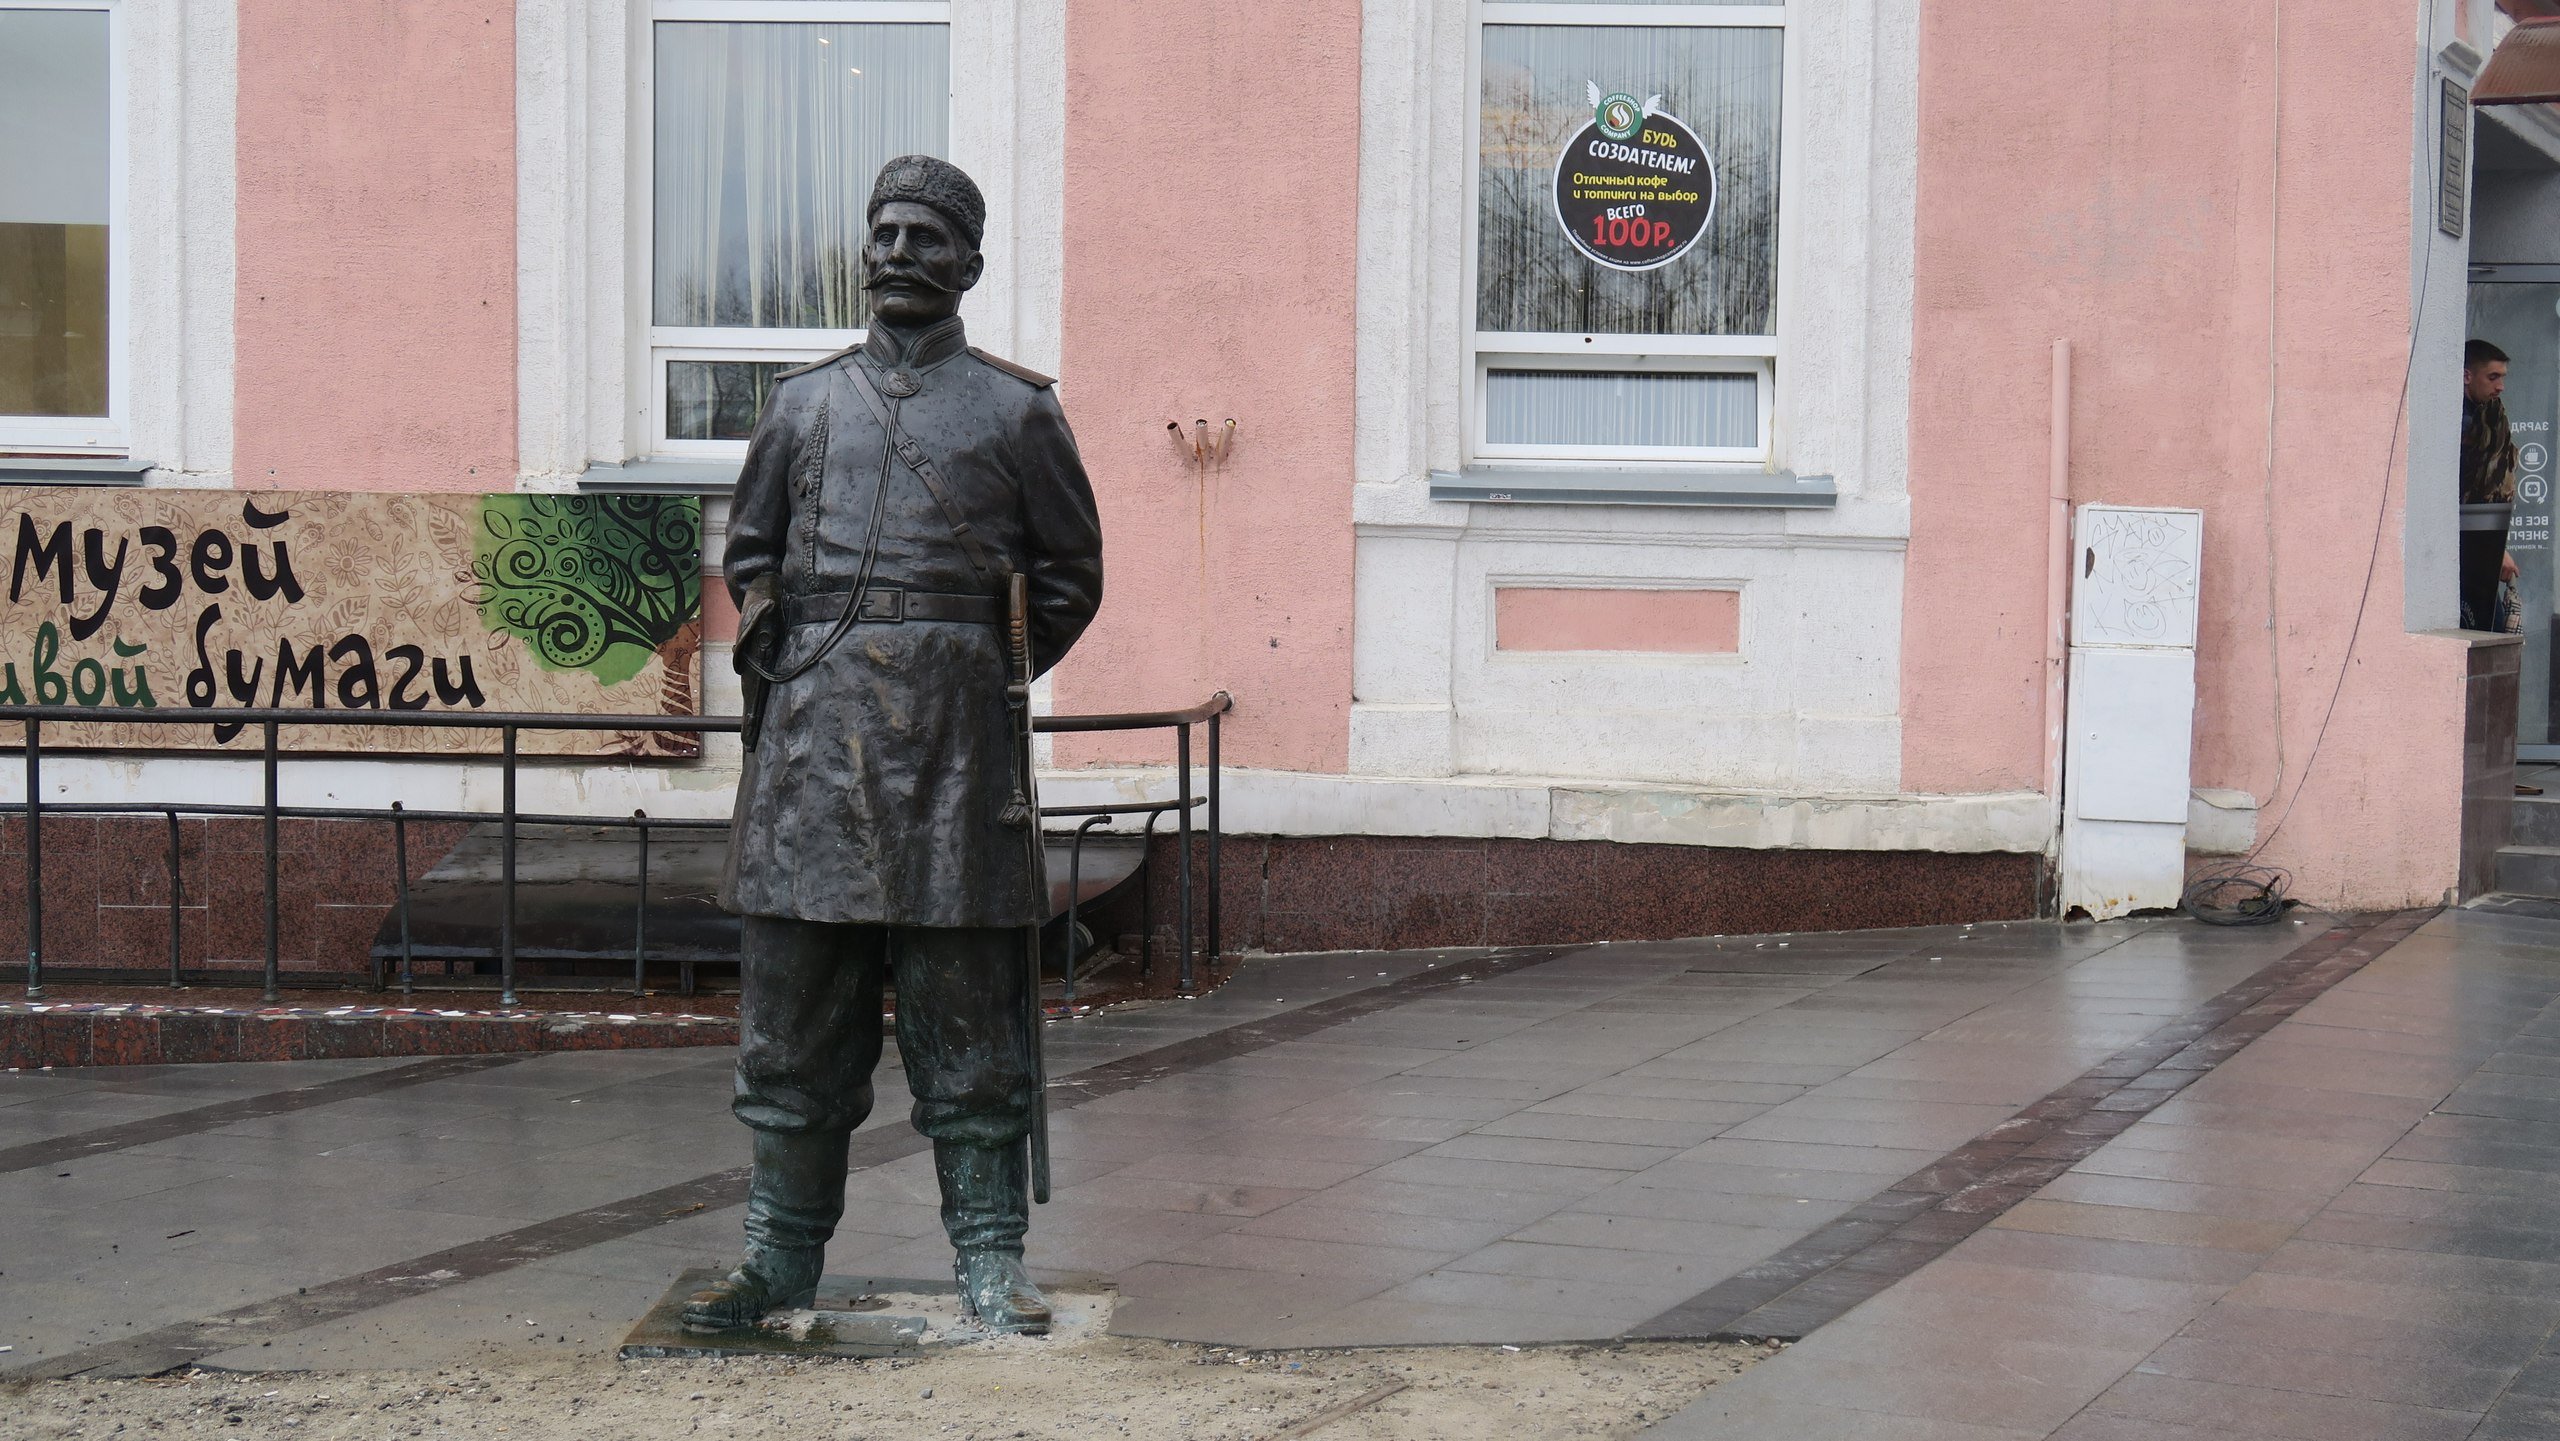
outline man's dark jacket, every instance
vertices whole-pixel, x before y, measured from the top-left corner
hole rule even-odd
[[[2465,504],[2508,504],[2516,498],[2518,452],[2501,398],[2476,403],[2465,396],[2460,455],[2460,503]]]
[[[1024,831],[1003,821],[1018,761],[1005,698],[1008,662],[1004,627],[964,621],[859,622],[814,669],[770,689],[758,742],[745,758],[721,903],[736,913],[817,921],[952,927],[1013,926],[1045,919],[1045,883],[1028,856]],[[877,485],[887,483],[873,587],[1002,598],[1003,578],[982,579],[937,501],[913,471],[885,453],[883,431],[844,369],[864,365],[905,435],[923,446],[995,571],[1027,575],[1035,668],[1045,670],[1063,656],[1096,613],[1103,588],[1096,502],[1048,379],[971,351],[956,317],[905,339],[876,325],[863,345],[779,377],[755,432],[733,497],[724,568],[732,599],[742,602],[758,577],[776,576],[785,596],[852,590]],[[831,623],[803,623],[785,630],[780,663],[795,664],[826,637]],[[917,393],[899,400],[892,376],[912,377]]]

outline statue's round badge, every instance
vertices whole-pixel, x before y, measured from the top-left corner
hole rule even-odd
[[[906,398],[915,395],[920,389],[919,383],[911,373],[901,369],[888,371],[882,379],[881,388],[888,395],[899,398]]]

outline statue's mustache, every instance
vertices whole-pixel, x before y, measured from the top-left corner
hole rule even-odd
[[[863,283],[865,290],[874,290],[892,281],[908,283],[947,293],[959,293],[959,288],[945,284],[922,270],[899,267],[878,267],[869,272]]]

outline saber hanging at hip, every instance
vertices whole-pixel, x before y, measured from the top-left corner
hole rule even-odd
[[[1017,791],[1007,808],[1008,818],[1021,826],[1026,839],[1028,870],[1038,895],[1040,913],[1046,914],[1047,900],[1038,807],[1034,721],[1030,697],[1034,674],[1029,638],[1028,578],[1017,572],[1010,577],[1008,598],[1010,670],[1006,694],[1019,750]],[[1042,1033],[1042,925],[1036,922],[1024,928],[1026,1035],[1033,1089],[1031,1128],[1027,1137],[1032,1200],[1046,1205],[1050,1194],[1050,1167],[1045,1065]],[[1069,967],[1073,966],[1076,938],[1071,933],[1067,939]]]

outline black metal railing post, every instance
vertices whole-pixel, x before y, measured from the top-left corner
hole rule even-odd
[[[1191,800],[1191,724],[1177,725],[1179,756],[1178,774],[1180,887],[1179,892],[1179,914],[1180,936],[1178,982],[1180,990],[1187,994],[1195,989],[1193,957],[1193,866]]]
[[[1140,939],[1140,973],[1142,983],[1152,982],[1153,917],[1153,884],[1154,878],[1152,842],[1156,826],[1164,812],[1159,809],[1150,809],[1141,839],[1139,889],[1141,916]]]
[[[1081,893],[1081,858],[1086,838],[1092,830],[1114,819],[1108,813],[1089,816],[1077,828],[1071,841],[1070,864],[1070,883],[1065,928],[1066,946],[1062,999],[1071,1008],[1076,995],[1076,970],[1079,957],[1078,931]]]
[[[395,899],[400,949],[400,988],[405,999],[413,990],[413,948],[410,919],[406,832],[406,818],[403,803],[395,800],[391,806],[393,827],[396,893]]]
[[[33,1001],[43,999],[42,964],[41,749],[40,722],[32,716],[25,721],[26,799],[25,854],[26,865],[25,934],[27,950],[26,999]]]
[[[1221,907],[1222,891],[1222,870],[1221,763],[1220,752],[1222,713],[1213,711],[1207,722],[1207,745],[1208,887],[1207,891],[1208,955],[1213,972],[1223,956]]]
[[[502,826],[502,858],[501,1007],[511,1008],[517,1005],[516,923],[517,919],[517,770],[518,730],[514,725],[503,727]]]
[[[280,1000],[280,908],[279,887],[280,807],[279,782],[279,725],[271,720],[263,724],[263,792],[265,939],[263,981],[263,1001],[273,1005]]]
[[[183,909],[182,830],[179,814],[174,808],[165,812],[168,830],[168,877],[170,890],[168,984],[172,990],[183,986]]]
[[[635,809],[634,817],[638,833],[637,898],[635,903],[632,990],[634,997],[645,995],[646,922],[648,901],[650,858],[650,828],[645,810]]]

